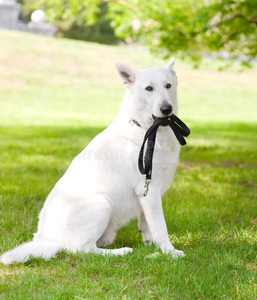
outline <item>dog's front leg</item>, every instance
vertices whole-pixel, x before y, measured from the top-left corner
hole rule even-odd
[[[142,234],[143,241],[145,246],[152,246],[153,242],[154,243],[150,229],[147,222],[143,211],[141,211],[139,218],[139,220],[138,224],[139,230]]]
[[[144,215],[146,221],[149,227],[153,241],[158,247],[160,247],[163,253],[170,253],[174,258],[181,257],[185,255],[183,251],[176,250],[171,243],[168,236],[167,228],[163,213],[162,206],[162,202],[161,195],[159,191],[154,191],[154,187],[151,187],[151,191],[149,191],[147,197],[141,196],[139,198],[140,204],[142,208]],[[142,221],[145,219],[141,219],[141,223]],[[144,227],[146,225],[143,223]]]

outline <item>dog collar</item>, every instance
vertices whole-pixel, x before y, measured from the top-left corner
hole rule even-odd
[[[129,124],[130,122],[130,125],[136,124],[139,128],[140,127],[142,126],[138,123],[140,122],[138,122],[134,119],[130,119]],[[169,117],[159,118],[153,115],[152,116],[152,117],[154,121],[157,120],[167,120],[172,117]],[[166,125],[161,125],[164,126],[168,126]]]
[[[141,127],[141,126],[136,120],[132,119],[131,118],[129,122],[131,125],[135,124],[139,127]]]
[[[151,181],[152,171],[152,163],[155,143],[157,131],[160,126],[169,126],[173,131],[177,139],[181,146],[185,145],[187,141],[183,138],[186,137],[190,134],[190,130],[178,117],[173,114],[169,117],[161,118],[156,117],[153,115],[154,122],[151,126],[146,132],[140,151],[138,159],[138,164],[139,170],[142,175],[146,174],[145,185],[145,190],[143,195],[146,196],[149,189],[149,185]],[[144,147],[147,140],[147,147],[144,156]]]

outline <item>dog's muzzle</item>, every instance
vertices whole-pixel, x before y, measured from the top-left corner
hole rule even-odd
[[[156,117],[156,116],[152,114],[152,117],[154,121],[159,120],[165,120],[170,121],[171,120],[171,116],[173,115],[166,117]],[[160,126],[164,127],[168,125],[169,124],[161,124]]]

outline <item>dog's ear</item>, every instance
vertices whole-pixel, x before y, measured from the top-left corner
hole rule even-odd
[[[168,70],[173,71],[172,69],[174,65],[175,61],[175,60],[176,59],[172,58],[169,64],[168,64],[163,67],[170,69]]]
[[[119,77],[125,86],[126,87],[130,86],[131,85],[135,82],[136,75],[136,71],[135,71],[124,65],[120,63],[116,63],[115,65],[117,73]]]

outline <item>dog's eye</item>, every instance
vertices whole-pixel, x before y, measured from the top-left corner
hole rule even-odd
[[[148,86],[144,89],[148,91],[153,91],[153,87],[149,86]]]
[[[169,83],[167,83],[166,86],[167,89],[171,88],[171,84]]]

